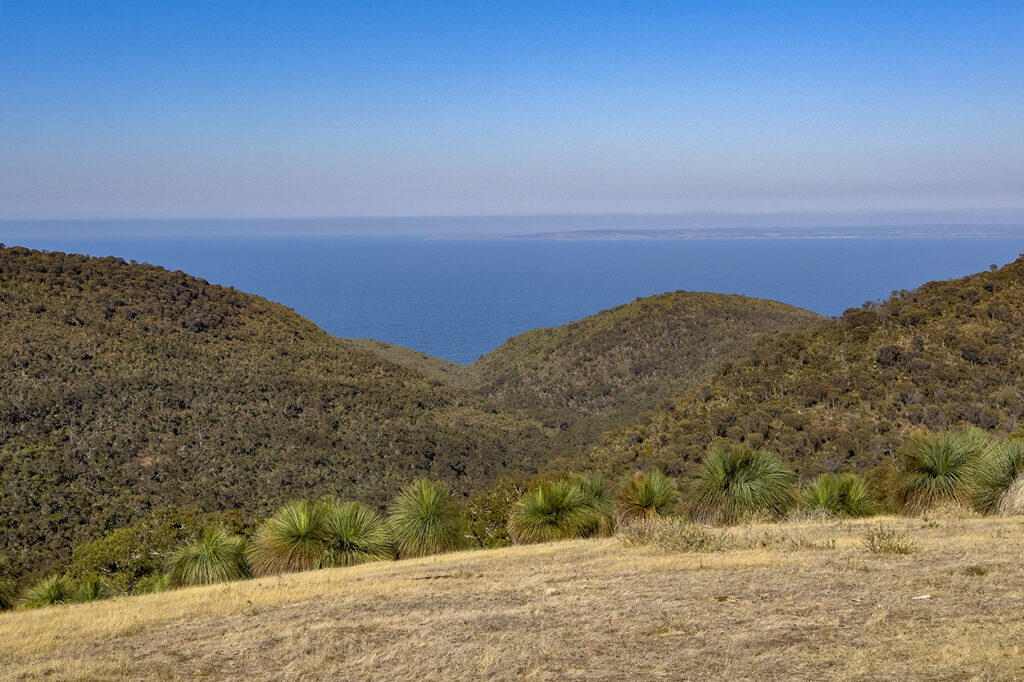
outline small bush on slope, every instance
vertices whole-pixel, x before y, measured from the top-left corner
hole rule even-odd
[[[903,555],[912,553],[915,548],[913,543],[907,535],[890,526],[884,524],[880,524],[865,531],[862,538],[865,549],[874,554],[894,554]]]
[[[616,499],[616,506],[619,518],[625,521],[654,518],[663,515],[668,507],[678,498],[678,493],[672,481],[659,470],[655,469],[649,473],[636,473],[622,487]]]
[[[508,521],[513,508],[530,487],[525,481],[508,476],[502,476],[486,490],[470,497],[466,502],[467,532],[475,546],[481,548],[490,548],[506,546],[512,544],[512,539],[508,532]]]
[[[23,594],[18,605],[23,608],[38,608],[69,603],[73,601],[75,590],[75,582],[67,575],[52,575],[41,580],[27,589]]]
[[[241,512],[236,510],[211,514],[188,508],[165,508],[151,512],[132,525],[117,529],[102,537],[76,545],[67,571],[73,578],[80,581],[95,573],[104,576],[115,594],[129,594],[135,592],[139,582],[159,577],[163,572],[168,558],[185,543],[202,533],[204,528],[211,525],[222,526],[235,533],[243,532],[249,528]]]
[[[203,531],[200,537],[181,548],[172,557],[168,580],[175,586],[202,585],[241,579],[251,576],[251,570],[246,555],[247,540],[243,536],[231,534],[221,527],[209,527]]]
[[[698,478],[695,482],[691,504],[691,514],[696,520],[711,523],[732,523],[759,516],[781,517],[795,502],[796,476],[775,454],[767,450],[742,445],[730,447],[715,447],[701,465]]]
[[[823,474],[809,483],[803,493],[801,502],[804,507],[811,510],[822,510],[833,516],[842,517],[860,517],[873,515],[878,512],[878,506],[871,497],[867,485],[859,476],[849,473],[842,474]]]
[[[420,479],[403,489],[395,499],[389,510],[387,525],[395,544],[399,557],[415,557],[457,550],[464,545],[464,530],[465,522],[460,509],[444,484]]]
[[[642,518],[619,529],[615,536],[618,541],[627,547],[632,546],[647,547],[668,551],[691,552],[708,552],[723,551],[730,548],[731,542],[728,531],[723,529],[719,530],[679,518],[667,517]]]
[[[16,594],[13,580],[6,576],[0,574],[0,610],[4,610],[12,608],[16,602]]]
[[[921,513],[935,506],[946,504],[970,506],[975,469],[978,462],[988,458],[993,444],[988,435],[978,429],[969,428],[938,433],[917,432],[904,445],[900,452],[903,469],[900,488],[905,513]]]

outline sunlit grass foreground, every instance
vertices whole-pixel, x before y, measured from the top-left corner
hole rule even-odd
[[[206,676],[212,679],[330,678],[335,679],[793,679],[1012,679],[1024,677],[1024,624],[1019,609],[1024,600],[1024,518],[968,518],[942,517],[804,521],[713,529],[710,536],[678,520],[653,520],[651,524],[678,524],[678,529],[649,527],[650,534],[626,545],[623,537],[556,542],[310,571],[75,605],[0,614],[0,675],[9,678],[162,679]]]

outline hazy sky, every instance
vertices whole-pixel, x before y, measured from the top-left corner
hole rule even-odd
[[[1024,209],[1024,2],[865,2],[483,2],[344,2],[0,0],[0,218],[385,216],[616,212],[971,211]]]

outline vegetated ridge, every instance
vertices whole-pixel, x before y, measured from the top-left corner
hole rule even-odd
[[[331,493],[379,505],[413,477],[448,480],[458,493],[475,491],[502,473],[530,474],[557,451],[538,423],[491,407],[484,401],[333,338],[286,307],[180,273],[125,261],[0,247],[0,555],[6,552],[15,572],[54,561],[73,544],[126,525],[160,507],[185,505],[211,511],[239,508],[261,516],[287,499]]]
[[[467,368],[456,362],[434,356],[406,347],[369,338],[345,338],[346,342],[358,349],[414,370],[432,379],[453,385],[460,383],[460,378]]]
[[[962,424],[1006,434],[1019,429],[1024,410],[1024,261],[1023,257],[1005,267],[954,280],[932,282],[912,291],[894,292],[890,300],[847,310],[840,319],[821,321],[809,329],[782,332],[761,340],[742,360],[723,363],[710,379],[667,400],[641,420],[605,435],[600,445],[589,454],[587,466],[606,471],[627,470],[640,465],[659,466],[672,474],[688,473],[713,442],[741,442],[771,448],[795,465],[801,474],[869,468],[892,461],[897,447],[910,432],[920,428],[940,429]]]
[[[636,300],[563,326],[535,330],[518,335],[465,369],[460,384],[504,405],[528,410],[564,427],[582,424],[583,440],[595,437],[600,431],[629,420],[656,406],[661,400],[702,381],[724,360],[737,358],[763,335],[819,322],[822,316],[779,302],[734,295],[677,291]]]

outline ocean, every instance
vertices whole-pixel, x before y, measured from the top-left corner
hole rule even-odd
[[[893,290],[915,287],[929,280],[959,277],[1013,261],[1024,251],[1024,238],[721,239],[645,241],[438,240],[412,237],[372,238],[338,237],[124,237],[110,238],[52,237],[5,239],[5,244],[102,256],[111,255],[182,271],[287,305],[335,336],[374,338],[466,364],[515,335],[534,328],[560,325],[644,296],[680,289],[740,294],[782,301],[830,316],[840,315],[845,309],[888,297]]]

